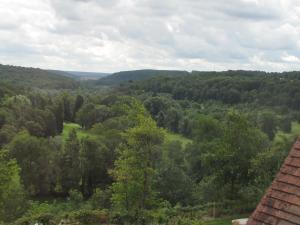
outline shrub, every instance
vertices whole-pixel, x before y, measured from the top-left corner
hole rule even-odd
[[[110,203],[111,193],[110,189],[108,189],[104,190],[104,191],[99,188],[97,188],[96,191],[88,201],[92,208],[93,209],[99,209],[108,208],[110,207]]]
[[[42,223],[44,225],[55,225],[56,223],[54,214],[46,213],[44,214],[32,216],[29,216],[23,217],[15,221],[14,225],[29,225],[37,223]]]
[[[106,210],[79,210],[81,211],[76,211],[71,213],[68,215],[70,220],[78,222],[83,225],[94,224],[104,224],[108,223],[109,219],[109,218],[108,214]]]

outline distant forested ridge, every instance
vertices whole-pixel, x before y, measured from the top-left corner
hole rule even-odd
[[[115,73],[112,74],[106,77],[100,79],[97,83],[99,85],[117,85],[125,82],[129,82],[139,80],[145,80],[154,77],[160,76],[175,77],[187,75],[190,74],[186,71],[166,70],[137,70],[133,71],[123,71]]]
[[[233,105],[243,103],[251,103],[260,105],[271,106],[288,107],[294,109],[300,109],[300,72],[269,73],[256,71],[237,71],[215,72],[199,72],[193,71],[190,76],[180,76],[175,78],[171,77],[154,77],[144,82],[142,81],[131,84],[129,90],[141,90],[154,93],[166,93],[171,95],[174,99],[195,101],[200,103],[211,100]]]
[[[81,80],[96,80],[106,76],[110,75],[109,73],[91,72],[72,71],[68,71],[54,70],[47,70],[48,72],[53,73],[64,76],[75,78]]]
[[[273,179],[294,141],[300,133],[300,72],[272,73],[253,71],[200,72],[142,70],[117,73],[97,81],[92,80],[76,82],[74,79],[38,69],[7,66],[0,66],[0,224],[27,225],[39,222],[45,224],[68,224],[91,225],[103,224],[138,225],[194,225],[231,224],[230,219],[237,214],[246,215],[251,212]],[[210,217],[219,217],[215,222],[205,222]]]
[[[48,89],[72,89],[78,87],[77,82],[72,78],[56,74],[45,70],[34,68],[23,67],[3,65],[0,64],[0,82],[2,82],[11,85],[23,87],[37,88]]]

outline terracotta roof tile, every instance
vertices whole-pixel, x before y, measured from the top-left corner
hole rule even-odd
[[[265,195],[261,200],[256,209],[248,220],[247,225],[300,225],[300,139],[298,139],[289,154],[276,177],[267,191]]]

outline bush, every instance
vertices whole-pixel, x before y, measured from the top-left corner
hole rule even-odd
[[[73,212],[68,215],[68,216],[71,221],[75,221],[78,222],[83,225],[94,224],[104,224],[108,223],[109,219],[108,212],[105,210],[82,210],[74,212]]]
[[[92,208],[93,209],[106,209],[110,207],[111,190],[107,189],[103,191],[99,188],[97,188],[96,191],[88,201]]]
[[[80,192],[76,190],[71,190],[69,193],[69,197],[68,201],[69,200],[71,204],[75,206],[75,208],[80,206],[81,204],[82,202],[83,204],[83,197],[81,193],[82,192]]]
[[[202,225],[203,223],[199,221],[190,219],[182,218],[179,219],[177,224],[180,225]]]
[[[44,214],[32,216],[23,217],[15,221],[14,225],[29,225],[37,223],[42,223],[44,225],[55,225],[56,223],[54,214],[46,213]]]

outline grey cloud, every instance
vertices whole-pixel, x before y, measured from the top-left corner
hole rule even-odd
[[[20,0],[1,0],[0,5],[0,63],[17,64],[57,69],[102,71],[107,72],[130,69],[153,68],[197,70],[248,69],[281,70],[291,70],[300,69],[300,60],[296,60],[300,55],[299,1],[293,0],[216,0],[212,1],[202,0],[91,0],[49,0],[45,1],[33,0],[29,2]]]
[[[281,15],[281,6],[277,1],[277,4],[264,4],[264,1],[259,2],[258,0],[257,3],[253,2],[249,2],[235,1],[236,3],[232,2],[228,4],[224,4],[220,5],[217,6],[217,10],[231,17],[236,18],[252,20],[256,21],[265,20],[270,20],[279,19]]]

